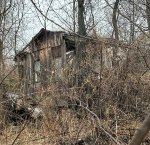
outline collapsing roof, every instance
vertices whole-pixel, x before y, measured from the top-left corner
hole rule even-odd
[[[66,48],[66,52],[70,51],[75,50],[75,35],[72,35],[63,31],[50,31],[43,28],[31,39],[31,41],[18,53],[17,54],[14,59],[16,62],[16,57],[22,58],[23,57],[27,54],[29,50],[27,49],[31,44],[32,46],[34,41],[35,42],[43,38],[44,37],[46,37],[50,35],[58,34],[62,34],[63,37],[62,37],[65,41]]]

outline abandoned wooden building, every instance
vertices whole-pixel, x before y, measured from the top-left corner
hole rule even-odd
[[[55,78],[56,77],[61,75],[61,70],[65,64],[69,62],[73,63],[75,59],[76,49],[75,40],[82,41],[82,38],[80,38],[74,35],[66,33],[62,31],[50,31],[43,28],[32,38],[32,39],[24,48],[23,50],[18,53],[15,57],[15,60],[17,64],[22,85],[24,94],[30,94],[28,95],[34,94],[34,93],[39,87],[42,88],[46,88],[49,84],[51,79],[55,74]],[[93,68],[94,69],[99,71],[99,70],[101,63],[99,59],[99,54],[94,50],[96,47],[100,50],[102,48],[103,58],[103,65],[107,67],[112,67],[112,55],[113,47],[115,46],[113,41],[109,38],[110,39],[105,39],[100,42],[96,42],[91,39],[85,39],[87,40],[91,40],[90,43],[91,41],[94,46],[95,47],[90,48],[92,52],[96,53],[96,56],[94,53],[94,58],[92,58],[94,63]],[[120,51],[118,51],[118,56],[124,57],[124,52]],[[107,41],[105,43],[104,49],[101,47],[103,46],[103,41]]]
[[[59,75],[60,72],[59,72],[62,67],[63,67],[67,60],[71,56],[75,53],[75,42],[72,36],[71,35],[61,31],[53,31],[45,30],[43,27],[32,39],[25,47],[22,51],[21,51],[15,56],[15,60],[18,66],[19,73],[21,80],[23,88],[23,92],[26,94],[32,94],[35,90],[35,89],[39,87],[43,87],[43,88],[47,86],[52,75],[54,69],[54,67],[56,71],[55,75]]]
[[[23,93],[27,95],[28,94],[30,95],[29,96],[38,90],[42,88],[46,88],[51,83],[51,79],[53,78],[57,78],[59,79],[61,75],[61,71],[68,62],[74,65],[75,56],[76,52],[76,48],[75,39],[82,40],[82,37],[81,39],[74,35],[61,31],[50,31],[43,28],[32,38],[32,39],[24,48],[23,50],[18,53],[15,57],[15,60],[17,64],[19,72],[19,76],[21,80],[21,84],[23,89]],[[92,61],[92,65],[94,71],[99,72],[100,66],[101,65],[102,65],[108,68],[112,68],[112,64],[113,50],[116,46],[114,39],[101,39],[95,42],[90,39],[91,41],[94,45],[91,47],[88,46],[89,49],[91,54],[93,54],[93,57],[91,57]],[[119,63],[120,66],[124,63],[126,59],[127,53],[126,49],[130,49],[127,44],[120,42],[116,45],[118,45],[118,49],[117,56],[116,58]],[[95,52],[97,48],[99,52],[101,48],[103,50],[99,53]],[[102,57],[102,61],[100,61],[100,54]]]

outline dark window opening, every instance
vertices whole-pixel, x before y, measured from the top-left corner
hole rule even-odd
[[[66,44],[66,52],[73,51],[75,51],[76,47],[75,46],[75,41],[67,39],[65,40]]]

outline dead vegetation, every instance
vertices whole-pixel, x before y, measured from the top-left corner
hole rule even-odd
[[[59,145],[69,145],[74,144],[78,145],[85,144],[91,145],[92,144],[99,145],[104,144],[108,145],[123,144],[128,144],[132,138],[136,129],[143,120],[147,114],[147,112],[150,108],[149,104],[150,100],[149,94],[150,92],[149,71],[147,67],[144,68],[145,64],[144,56],[142,59],[141,53],[136,50],[124,60],[118,60],[118,65],[114,67],[109,67],[105,65],[112,62],[106,62],[106,54],[100,52],[105,52],[106,47],[88,45],[85,51],[85,58],[81,64],[81,70],[75,70],[75,66],[68,63],[65,67],[61,69],[61,77],[53,78],[50,83],[45,89],[41,88],[38,88],[34,95],[34,98],[32,98],[43,111],[43,118],[33,123],[26,119],[21,125],[15,126],[10,123],[9,124],[5,118],[5,109],[2,100],[1,103],[1,112],[0,135],[0,144],[4,145],[7,144],[19,144],[23,145],[30,144]],[[16,80],[16,84],[11,84],[11,81],[7,80],[10,86],[14,85],[13,89],[9,90],[17,93],[24,98],[24,104],[28,105],[29,102],[26,100],[26,96],[18,91],[22,88],[18,86],[17,78]],[[142,143],[146,145],[150,144],[149,134]],[[0,91],[2,96],[9,91],[8,86]],[[80,78],[80,84],[76,85],[76,77]],[[139,59],[140,58],[141,63],[138,63]],[[14,75],[9,78],[13,79]],[[53,72],[57,74],[57,71]]]

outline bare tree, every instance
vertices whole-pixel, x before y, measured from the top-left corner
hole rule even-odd
[[[115,39],[118,40],[119,40],[119,35],[117,21],[117,13],[119,4],[119,0],[116,0],[115,4],[114,2],[113,15],[112,20],[113,28],[115,35]]]
[[[147,19],[149,34],[150,32],[150,0],[146,0],[146,9]]]
[[[86,31],[85,24],[84,19],[85,21],[84,14],[84,1],[86,0],[78,0],[78,22],[79,32],[78,30],[79,35],[86,36]]]
[[[5,1],[1,0],[3,1],[0,1],[0,35],[1,33],[0,42],[0,72],[1,74],[3,72],[4,68],[4,59],[3,55],[4,43],[4,39],[5,35],[4,37],[5,25],[5,21],[7,13],[11,7],[12,3],[12,0],[8,1],[7,0]],[[1,76],[3,74],[0,75]]]

